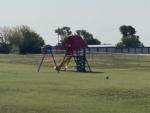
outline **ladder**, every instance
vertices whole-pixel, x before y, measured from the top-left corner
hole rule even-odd
[[[89,64],[85,56],[83,55],[84,56],[77,55],[79,56],[73,56],[76,64],[77,71],[80,72],[87,72],[87,71],[91,72],[91,69]],[[89,70],[86,70],[86,66],[88,69]]]

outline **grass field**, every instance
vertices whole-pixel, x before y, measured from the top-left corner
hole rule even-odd
[[[58,73],[53,70],[51,63],[49,68],[47,61],[39,73],[36,72],[41,55],[16,55],[12,54],[10,55],[0,55],[0,113],[150,113],[150,56],[123,55],[94,55],[88,56],[92,68],[95,73],[87,73],[65,72]],[[72,68],[73,67],[74,63],[71,63]],[[109,79],[105,78],[109,75]]]

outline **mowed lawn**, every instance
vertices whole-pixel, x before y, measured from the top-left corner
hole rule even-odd
[[[101,56],[96,56],[97,59],[99,59],[96,63],[92,64],[94,73],[79,73],[68,71],[70,72],[63,72],[57,73],[53,68],[46,65],[42,67],[40,72],[37,74],[37,69],[40,58],[41,60],[41,55],[0,55],[0,113],[150,113],[150,79],[149,56],[136,57],[133,61],[133,57],[122,57],[121,56],[122,60],[118,60],[118,58],[113,56],[113,59],[107,58],[105,57],[99,58]],[[112,67],[111,69],[110,64],[107,68],[107,66],[110,61]],[[108,62],[103,62],[105,58],[106,58]],[[109,79],[105,78],[109,75]],[[112,65],[115,63],[117,65]],[[120,69],[120,64],[122,66]],[[92,63],[92,61],[89,62]]]

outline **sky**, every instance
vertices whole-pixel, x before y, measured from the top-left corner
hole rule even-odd
[[[99,39],[103,43],[109,43],[114,45],[121,40],[122,35],[120,34],[119,27],[122,25],[131,25],[136,28],[137,33],[140,37],[141,42],[143,42],[145,46],[150,46],[150,28],[149,30],[150,24],[150,0],[0,0],[0,28],[5,26],[12,27],[18,25],[28,25],[34,30],[42,36],[47,44],[55,45],[57,42],[57,36],[54,31],[56,28],[66,26],[70,27],[73,32],[78,29],[84,29],[93,34],[95,38]]]

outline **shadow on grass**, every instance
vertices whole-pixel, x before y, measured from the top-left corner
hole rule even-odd
[[[95,71],[92,71],[80,72],[73,70],[61,70],[60,73],[63,72],[68,72],[81,73],[85,73],[98,74],[102,74],[106,72]]]

